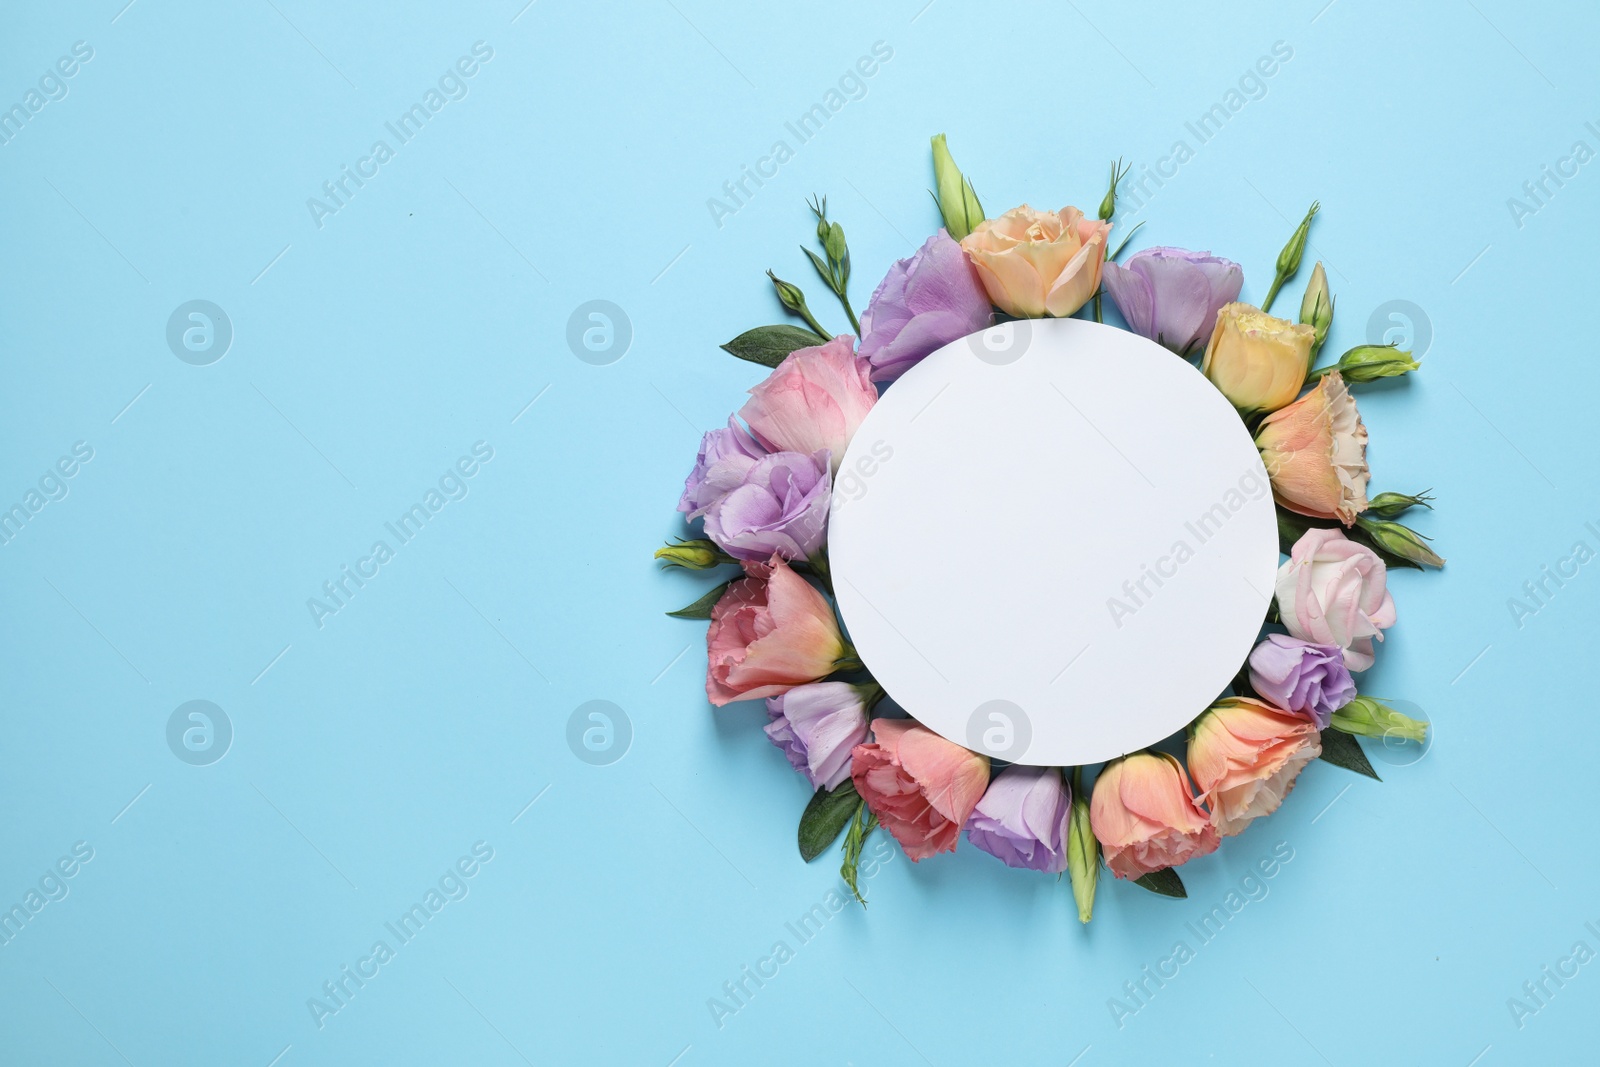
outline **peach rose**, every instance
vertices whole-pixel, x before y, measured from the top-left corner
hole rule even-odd
[[[974,753],[943,738],[913,720],[880,718],[872,721],[873,742],[855,746],[852,756],[852,778],[857,791],[886,830],[900,843],[907,856],[914,861],[956,848],[959,833],[989,785],[989,757]]]
[[[1355,402],[1337,371],[1324,376],[1308,394],[1268,416],[1259,427],[1256,437],[1277,501],[1287,509],[1306,516],[1338,520],[1349,527],[1368,506],[1366,490],[1370,475],[1365,455],[1368,436]]]
[[[1110,222],[1087,220],[1079,209],[1067,207],[1058,212],[1036,212],[1025,204],[993,219],[983,221],[961,242],[994,304],[1009,315],[1029,318],[1070,316],[1088,302],[1100,286]]]
[[[737,700],[770,697],[829,675],[853,654],[842,638],[830,604],[810,583],[792,571],[781,557],[774,555],[769,562],[746,568],[750,576],[732,583],[713,609],[707,636],[708,658],[706,689],[710,702],[718,707]]]
[[[1367,670],[1375,660],[1373,638],[1382,639],[1382,630],[1393,625],[1397,617],[1393,598],[1386,587],[1387,568],[1381,559],[1368,547],[1348,539],[1337,529],[1311,528],[1293,544],[1288,561],[1279,567],[1274,590],[1283,624],[1293,637],[1342,648],[1345,666],[1352,672]]]
[[[1188,764],[1203,801],[1211,807],[1211,823],[1222,837],[1240,833],[1254,819],[1275,812],[1292,788],[1300,771],[1321,753],[1320,735],[1314,723],[1250,698],[1234,697],[1221,700],[1196,722],[1188,747]]]
[[[1250,305],[1236,302],[1224,305],[1217,313],[1216,323],[1201,364],[1202,373],[1238,408],[1245,411],[1275,411],[1294,400],[1307,377],[1316,331],[1314,326],[1297,324],[1269,315]]]
[[[826,344],[794,351],[781,362],[764,381],[749,390],[751,397],[739,412],[758,441],[770,451],[792,451],[809,455],[824,448],[831,453],[831,468],[836,474],[850,440],[879,395],[870,378],[870,362],[856,355],[853,338],[842,334]]]
[[[1104,851],[1106,863],[1117,878],[1136,878],[1214,851],[1220,842],[1217,831],[1193,796],[1184,769],[1177,759],[1166,753],[1142,752],[1107,763],[1095,782],[1091,804],[1091,826]]]

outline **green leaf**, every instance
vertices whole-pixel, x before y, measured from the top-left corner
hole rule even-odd
[[[1322,749],[1320,758],[1335,765],[1370,777],[1376,780],[1382,781],[1372,767],[1359,743],[1354,736],[1332,729],[1321,731],[1321,741]]]
[[[828,287],[836,292],[835,280],[829,264],[815,253],[803,247],[801,249],[811,262],[818,275]]]
[[[877,817],[868,811],[865,801],[860,801],[850,822],[850,827],[844,847],[840,873],[858,903],[865,907],[867,902],[860,892],[858,884],[858,870],[860,857],[866,839],[878,825]]]
[[[1143,876],[1133,880],[1136,884],[1156,894],[1177,898],[1187,898],[1187,892],[1178,874],[1170,866]]]
[[[746,331],[721,347],[730,354],[745,360],[769,367],[776,367],[791,353],[797,349],[816,346],[824,343],[828,340],[810,330],[784,324],[759,327]]]
[[[1289,511],[1280,505],[1276,505],[1276,512],[1280,551],[1286,555],[1291,553],[1294,544],[1306,531],[1314,527],[1326,528],[1334,524],[1309,518]]]
[[[834,789],[816,791],[802,814],[798,829],[798,844],[801,857],[807,864],[830,847],[854,816],[862,802],[851,780],[847,779]]]
[[[1279,505],[1276,509],[1280,551],[1286,555],[1291,553],[1294,543],[1310,528],[1339,529],[1350,539],[1371,548],[1387,566],[1423,569],[1422,564],[1391,551],[1377,541],[1369,530],[1359,524],[1346,529],[1336,520],[1314,519],[1291,512]]]
[[[723,582],[692,603],[680,609],[665,613],[671,617],[687,619],[702,620],[711,618],[712,609],[732,582]]]

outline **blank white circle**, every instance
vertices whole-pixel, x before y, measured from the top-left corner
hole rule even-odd
[[[1275,513],[1266,471],[1251,437],[1229,402],[1187,361],[1134,333],[1070,318],[1006,323],[941,348],[889,386],[854,436],[835,479],[828,548],[839,611],[862,660],[891,697],[920,722],[958,744],[1026,765],[1076,766],[1133,753],[1183,729],[1221,693],[1244,662],[1263,624],[1279,559]]]

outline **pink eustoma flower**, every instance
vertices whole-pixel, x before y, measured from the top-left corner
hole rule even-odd
[[[855,746],[851,774],[857,790],[882,825],[901,845],[907,856],[914,861],[955,849],[961,828],[971,815],[989,783],[990,759],[950,742],[912,720],[879,718],[872,721],[874,742]]]
[[[855,354],[853,338],[842,335],[822,345],[793,351],[767,378],[749,391],[751,397],[738,412],[759,442],[770,451],[791,451],[810,455],[824,448],[830,452],[832,468],[836,473],[851,439],[879,395],[870,380],[871,364]]]
[[[1197,721],[1188,748],[1188,764],[1203,800],[1211,808],[1211,822],[1221,836],[1237,835],[1254,819],[1275,812],[1294,785],[1299,772],[1322,752],[1317,726],[1305,718],[1249,698],[1233,697],[1218,702]]]
[[[708,658],[706,689],[710,703],[720,706],[739,700],[776,696],[800,684],[821,679],[834,671],[850,654],[838,628],[832,608],[819,592],[776,555],[767,563],[746,567],[752,575],[732,583],[714,607],[707,636]]]
[[[1373,638],[1382,639],[1382,631],[1396,622],[1395,602],[1386,587],[1387,566],[1369,547],[1350,540],[1340,530],[1316,528],[1307,530],[1293,546],[1288,561],[1280,567],[1276,580],[1276,595],[1283,624],[1294,638],[1340,647],[1346,667],[1354,673],[1368,669],[1375,661]]]
[[[1095,782],[1091,805],[1091,826],[1104,851],[1106,863],[1117,878],[1134,879],[1214,851],[1219,845],[1219,834],[1192,794],[1185,770],[1174,756],[1157,752],[1140,752],[1106,764]]]
[[[1370,476],[1366,455],[1368,436],[1356,405],[1338,371],[1323,376],[1304,396],[1270,414],[1257,429],[1256,441],[1278,502],[1288,510],[1312,517],[1336,519],[1349,527],[1368,506],[1366,491]]]

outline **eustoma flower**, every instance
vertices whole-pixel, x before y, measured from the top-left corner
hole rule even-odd
[[[1237,835],[1254,819],[1277,810],[1304,766],[1322,752],[1317,726],[1310,721],[1247,698],[1233,697],[1218,702],[1196,722],[1188,748],[1188,763],[1203,800],[1210,806],[1212,823],[1223,837]]]
[[[1244,411],[1274,411],[1293,401],[1306,379],[1316,328],[1271,316],[1248,304],[1230,303],[1218,310],[1214,331],[1211,335],[1201,365],[1202,372],[1238,408]]]
[[[1337,529],[1312,528],[1302,535],[1291,549],[1289,560],[1280,567],[1276,580],[1276,595],[1283,624],[1292,636],[1341,648],[1346,667],[1354,673],[1368,669],[1375,661],[1373,638],[1383,639],[1381,631],[1393,625],[1397,614],[1392,596],[1386,589],[1386,565],[1369,547],[1349,540]]]
[[[751,397],[739,411],[755,437],[767,450],[800,452],[809,455],[824,449],[830,453],[832,470],[837,471],[849,442],[879,394],[869,379],[870,365],[855,353],[851,337],[839,336],[823,345],[795,350],[763,381],[749,391]]]
[[[857,790],[875,816],[913,861],[955,849],[961,828],[971,815],[989,781],[989,759],[953,743],[911,720],[878,718],[871,722],[874,741],[854,748],[851,775]]]
[[[859,353],[872,364],[871,378],[875,381],[890,381],[940,347],[988,326],[993,315],[990,302],[972,264],[956,242],[942,229],[929,238],[911,258],[897,261],[876,289],[861,319],[863,334]]]
[[[1193,795],[1182,765],[1168,753],[1142,752],[1107,763],[1095,783],[1091,805],[1091,820],[1094,833],[1104,849],[1106,864],[1119,879],[1137,878],[1215,851],[1220,837]]]
[[[1036,211],[1024,204],[995,219],[983,221],[960,243],[976,267],[991,301],[1002,310],[1016,317],[1068,317],[1081,308],[1099,288],[1110,226],[1108,222],[1087,220],[1079,209],[1067,207],[1058,212]]]
[[[1052,873],[1065,871],[1068,860],[1067,847],[1072,809],[1072,796],[1058,769],[1012,765],[993,778],[966,824],[966,836],[975,846],[1005,862],[1008,866]]]
[[[814,587],[790,569],[781,557],[774,556],[767,565],[747,564],[747,571],[768,572],[764,577],[752,576],[733,582],[713,608],[707,637],[708,661],[706,688],[710,703],[721,706],[737,700],[776,696],[795,686],[824,678],[854,656],[840,634],[831,606]]]
[[[1337,645],[1316,643],[1291,636],[1271,634],[1254,649],[1249,657],[1249,674],[1252,687],[1269,702],[1280,709],[1307,717],[1321,730],[1326,729],[1333,713],[1347,704],[1356,696],[1356,688]]]
[[[1338,372],[1327,374],[1305,396],[1268,416],[1258,429],[1256,439],[1278,502],[1291,511],[1308,516],[1339,520],[1348,527],[1368,505],[1366,490],[1370,475],[1365,454],[1368,436],[1354,401]]]
[[[692,519],[700,517],[711,504],[743,481],[745,472],[768,451],[731,416],[726,428],[709,431],[703,435],[695,466],[686,480],[678,509]]]
[[[1210,341],[1220,308],[1238,299],[1243,280],[1242,269],[1230,260],[1205,253],[1166,247],[1153,247],[1132,255],[1124,266],[1108,260],[1104,268],[1104,285],[1132,330],[1184,356]]]
[[[709,505],[705,513],[705,534],[729,554],[741,560],[766,560],[775,553],[789,559],[805,559],[817,553],[825,538],[832,479],[826,451],[808,455],[792,452],[775,452],[762,457],[744,469],[740,482]]]
[[[853,749],[868,740],[868,709],[883,692],[876,684],[861,685],[829,681],[801,685],[766,700],[770,722],[764,729],[771,742],[782,750],[793,768],[805,775],[815,789],[834,789],[851,775]]]

